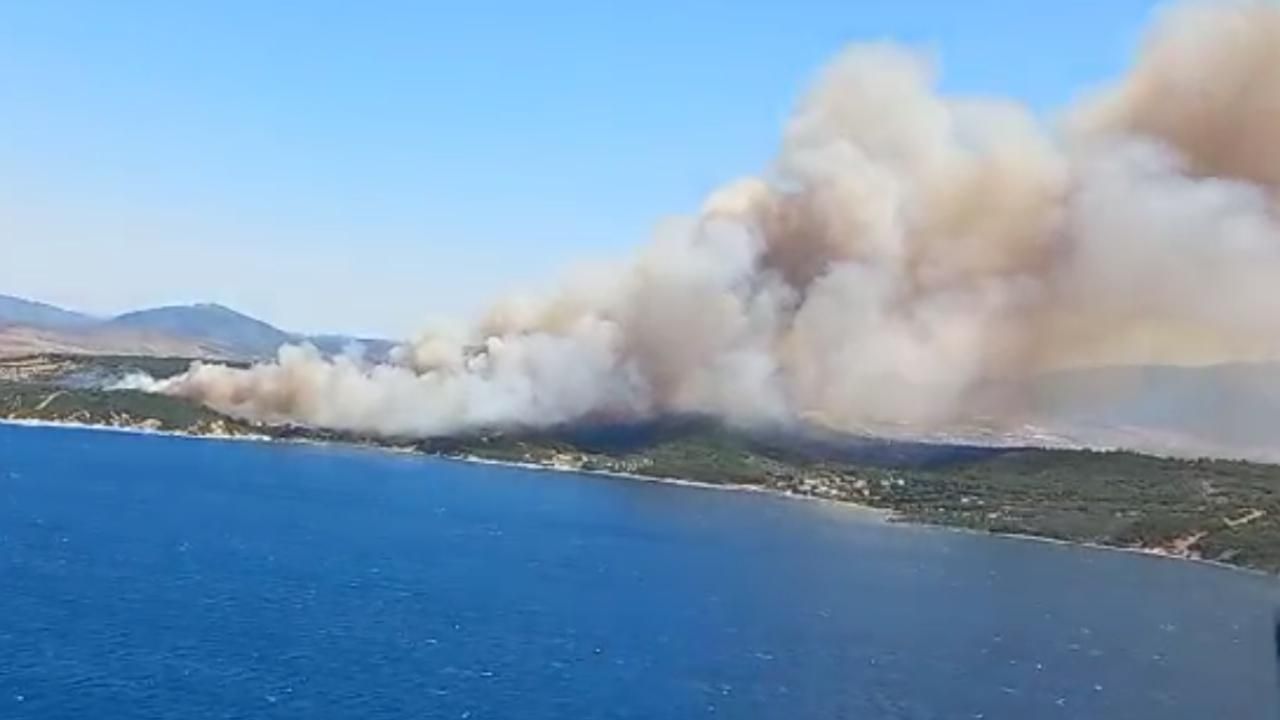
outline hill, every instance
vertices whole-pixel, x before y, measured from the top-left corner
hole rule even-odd
[[[0,294],[0,356],[17,356],[47,353],[158,355],[196,357],[224,360],[250,360],[271,358],[283,344],[311,343],[324,354],[338,355],[357,345],[365,355],[374,360],[385,359],[395,346],[391,341],[373,338],[360,338],[337,334],[309,335],[285,331],[266,322],[219,304],[211,303],[166,306],[138,310],[110,318],[100,318],[38,302]]]
[[[282,345],[292,341],[294,336],[267,323],[218,304],[196,304],[179,306],[168,306],[127,313],[108,320],[103,327],[107,329],[124,329],[141,331],[173,337],[196,340],[224,351],[227,355],[237,357],[270,357]]]
[[[97,323],[98,319],[88,315],[67,310],[48,304],[7,295],[0,294],[0,325],[17,325],[51,329],[78,328],[86,327]]]
[[[228,359],[219,349],[188,338],[177,338],[153,333],[125,330],[105,330],[96,325],[82,328],[55,329],[37,328],[20,325],[2,325],[0,329],[0,357],[18,357],[36,354],[58,353],[87,355],[110,354],[176,356]]]

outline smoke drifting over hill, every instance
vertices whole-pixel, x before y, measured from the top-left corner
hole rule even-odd
[[[1016,381],[1056,368],[1125,363],[1185,364],[1276,358],[1280,341],[1280,6],[1262,0],[1180,6],[1160,16],[1128,75],[1068,111],[1061,128],[1047,129],[1014,101],[941,97],[928,61],[892,45],[852,47],[822,72],[785,127],[776,163],[759,177],[741,179],[712,194],[699,215],[670,222],[630,261],[578,275],[547,297],[503,301],[465,334],[428,334],[398,349],[391,364],[369,364],[355,357],[326,359],[306,348],[286,348],[277,361],[245,370],[206,364],[152,387],[251,418],[388,434],[433,435],[484,426],[543,425],[596,416],[636,417],[675,412],[707,413],[740,423],[807,421],[842,430],[937,429],[964,420],[978,390],[994,381]]]

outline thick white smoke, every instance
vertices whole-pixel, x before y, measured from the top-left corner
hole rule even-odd
[[[276,362],[243,369],[203,364],[155,387],[248,418],[397,435],[433,435],[483,427],[551,424],[592,417],[637,417],[676,412],[710,413],[740,423],[807,421],[849,431],[887,428],[938,429],[965,419],[974,394],[994,381],[1018,381],[1055,368],[1120,363],[1199,363],[1280,356],[1280,6],[1261,0],[1183,5],[1162,15],[1129,75],[1070,113],[1061,131],[1047,130],[1018,103],[940,97],[931,65],[909,51],[889,45],[850,48],[825,71],[788,122],[776,163],[763,177],[740,179],[712,195],[699,216],[671,222],[631,261],[583,275],[547,297],[500,302],[485,319],[463,335],[429,334],[400,348],[390,364],[324,358],[307,348],[286,348]]]

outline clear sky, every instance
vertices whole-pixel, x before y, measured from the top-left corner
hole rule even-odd
[[[473,313],[499,292],[544,286],[577,261],[621,256],[643,241],[660,217],[694,210],[710,188],[768,164],[786,113],[824,60],[854,41],[895,39],[937,55],[946,91],[1016,97],[1046,115],[1124,68],[1155,2],[1151,0],[649,0],[645,2],[246,1],[190,2],[0,0],[0,290],[103,314],[167,302],[220,301],[292,329],[405,335],[431,319]]]

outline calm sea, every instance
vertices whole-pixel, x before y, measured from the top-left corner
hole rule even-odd
[[[7,720],[261,718],[448,718],[529,720],[611,718],[871,719],[890,718],[1268,719],[1279,717],[1273,614],[1280,592],[1270,579],[1193,564],[885,523],[851,509],[767,496],[457,463],[348,449],[205,441],[75,430],[0,427],[0,718]]]

